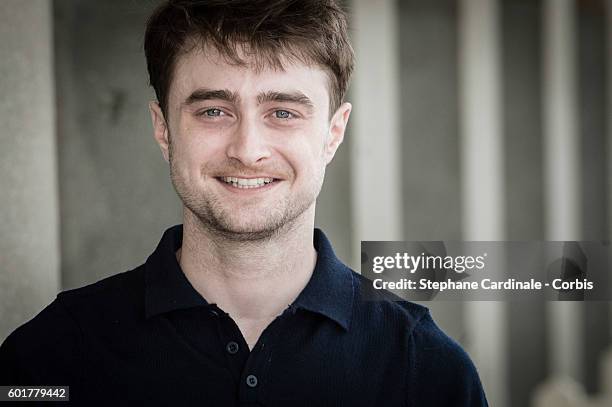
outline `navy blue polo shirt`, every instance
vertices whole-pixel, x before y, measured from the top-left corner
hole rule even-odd
[[[182,242],[182,228],[180,224],[167,230],[153,254],[138,268],[112,276],[87,286],[63,292],[34,318],[14,331],[0,347],[0,385],[70,385],[70,403],[86,405],[251,406],[453,406],[486,406],[487,402],[476,370],[466,353],[437,327],[425,307],[389,296],[375,300],[362,300],[362,289],[371,286],[370,282],[344,265],[335,255],[330,243],[321,230],[315,229],[314,246],[318,253],[315,269],[307,285],[295,301],[265,329],[251,352],[232,317],[215,304],[209,303],[193,288],[181,270],[175,255]]]

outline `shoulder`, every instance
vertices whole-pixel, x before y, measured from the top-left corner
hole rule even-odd
[[[462,349],[454,340],[449,337],[435,324],[427,307],[404,299],[386,290],[374,289],[371,281],[353,271],[356,290],[358,298],[357,304],[358,312],[366,314],[367,319],[375,323],[382,320],[386,326],[390,325],[406,332],[408,338],[417,349],[430,351],[439,355],[447,351],[459,357],[466,356]]]
[[[462,406],[479,407],[488,405],[484,391],[476,368],[469,356],[462,347],[439,328],[428,313],[420,322],[419,326],[413,331],[414,348],[413,361],[413,377],[414,393],[416,397],[416,405],[424,405],[435,400],[435,405]],[[445,391],[440,391],[441,387]]]
[[[83,355],[83,338],[91,323],[100,323],[106,318],[115,318],[121,309],[137,307],[136,300],[130,295],[137,290],[134,279],[138,279],[139,268],[131,271],[114,275],[84,287],[60,292],[54,300],[30,320],[21,325],[8,336],[0,347],[0,382],[12,384],[25,383],[31,384],[49,377],[68,379],[78,373],[78,368]]]
[[[363,276],[351,270],[353,277],[356,300],[356,310],[357,318],[361,314],[361,319],[368,324],[380,324],[401,331],[405,337],[412,335],[414,330],[421,326],[421,321],[429,315],[429,311],[427,307],[405,300],[390,292],[383,290],[377,290],[373,288],[372,282]]]
[[[56,298],[33,318],[13,331],[0,346],[0,384],[33,384],[38,381],[43,381],[51,370],[68,372],[78,354],[80,335],[79,327],[58,298]],[[54,376],[63,377],[61,373]]]
[[[437,375],[444,373],[451,375],[459,373],[476,373],[474,366],[468,355],[460,345],[454,340],[445,334],[434,322],[428,311],[419,322],[413,332],[412,336],[417,354],[415,356],[421,372],[425,372],[431,370],[440,370],[443,365],[444,371],[437,371]]]
[[[77,321],[84,317],[95,316],[99,317],[110,316],[116,313],[124,313],[132,311],[138,312],[142,306],[144,293],[144,272],[145,266],[141,265],[135,269],[109,276],[94,283],[78,288],[63,291],[58,294],[57,299]]]
[[[407,359],[409,393],[414,405],[427,405],[465,407],[478,407],[487,406],[486,398],[476,368],[469,356],[459,344],[443,332],[434,321],[427,307],[403,299],[389,292],[372,289],[371,281],[355,272],[355,279],[361,299],[359,307],[364,315],[361,319],[367,321],[365,328],[383,332],[398,341],[394,344],[407,352],[403,354]],[[400,355],[400,350],[396,349],[393,354]]]

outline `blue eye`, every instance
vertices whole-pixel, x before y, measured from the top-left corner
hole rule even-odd
[[[210,117],[217,117],[221,116],[223,112],[220,109],[216,108],[213,108],[205,110],[199,114],[205,116]]]
[[[289,112],[284,110],[278,110],[274,112],[276,118],[281,119],[289,119],[293,117],[292,113]]]

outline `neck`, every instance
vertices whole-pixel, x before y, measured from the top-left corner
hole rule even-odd
[[[314,203],[310,208],[288,225],[269,238],[251,241],[240,241],[228,239],[226,235],[216,233],[205,225],[188,209],[184,208],[183,244],[177,255],[181,268],[192,285],[209,303],[215,303],[236,320],[259,321],[271,321],[296,299],[309,280],[315,267],[317,255],[313,245],[314,221]]]

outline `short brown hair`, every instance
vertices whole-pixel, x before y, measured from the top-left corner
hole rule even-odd
[[[354,54],[348,38],[346,14],[335,0],[168,0],[158,7],[148,20],[145,36],[144,47],[150,81],[162,109],[167,118],[168,95],[177,58],[180,54],[189,51],[190,40],[197,40],[194,44],[211,45],[229,62],[243,66],[255,62],[257,68],[268,67],[283,69],[281,58],[319,66],[326,70],[330,79],[330,112],[334,113],[344,99],[354,64]],[[238,47],[245,49],[250,61],[239,58]]]

